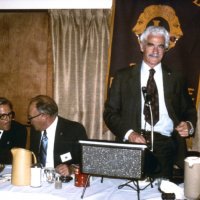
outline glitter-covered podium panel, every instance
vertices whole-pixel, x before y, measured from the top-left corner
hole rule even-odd
[[[86,173],[92,175],[96,175],[114,177],[124,178],[131,179],[141,179],[144,175],[144,161],[145,151],[147,147],[146,145],[121,143],[96,141],[86,141],[82,140],[78,142],[81,144],[82,158],[82,162],[81,169],[82,173]]]

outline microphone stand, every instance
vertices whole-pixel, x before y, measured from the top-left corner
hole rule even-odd
[[[147,90],[146,87],[142,87],[142,91],[144,99],[144,106],[145,106],[149,107],[150,113],[150,121],[151,125],[150,123],[151,129],[151,147],[150,151],[154,152],[153,151],[154,139],[154,133],[153,120],[153,116],[151,102],[151,95],[147,94]],[[150,185],[151,185],[152,189],[153,187],[152,180],[150,177],[150,183],[143,188],[142,189],[139,187],[139,183],[138,180],[134,180],[129,181],[126,183],[119,186],[118,185],[118,189],[120,189],[124,187],[124,186],[128,186],[133,189],[137,191],[137,194],[138,200],[140,200],[140,194],[139,196],[140,190],[143,190]],[[129,185],[130,181],[131,183],[132,181],[135,186],[135,187]]]
[[[145,104],[149,107],[150,112],[150,116],[151,122],[150,127],[151,125],[151,151],[153,152],[154,138],[154,131],[153,120],[153,116],[151,104],[151,101],[149,101]]]
[[[142,86],[142,91],[144,99],[145,106],[149,107],[150,113],[150,118],[151,134],[151,150],[153,153],[154,138],[154,131],[153,120],[154,122],[153,116],[151,103],[152,99],[151,101],[151,96],[152,95],[148,94],[147,89],[148,88],[144,86],[143,88]]]

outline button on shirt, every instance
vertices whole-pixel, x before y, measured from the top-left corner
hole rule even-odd
[[[155,124],[154,129],[155,132],[159,132],[164,135],[166,136],[170,136],[173,130],[173,122],[170,118],[167,110],[164,97],[163,78],[161,64],[159,64],[154,67],[155,72],[154,77],[157,86],[159,99],[159,121]],[[141,89],[144,85],[146,88],[148,78],[149,76],[149,70],[151,69],[147,64],[143,62],[142,64],[141,71]],[[145,126],[145,117],[143,113],[141,116],[141,129],[144,129],[148,131],[151,131],[151,126],[147,122]],[[142,102],[141,100],[142,105],[141,106],[143,112],[144,106],[144,100],[142,92],[142,89],[141,91],[141,96]]]

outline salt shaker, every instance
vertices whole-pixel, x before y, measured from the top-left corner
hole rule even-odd
[[[58,177],[57,175],[55,182],[55,189],[61,189],[62,187],[62,182],[59,175]]]

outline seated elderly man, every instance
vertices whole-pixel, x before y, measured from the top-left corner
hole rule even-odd
[[[79,164],[80,160],[80,153],[78,143],[79,140],[87,139],[86,131],[83,125],[77,122],[62,118],[58,114],[58,107],[56,103],[53,99],[48,96],[44,95],[39,95],[31,99],[28,108],[28,118],[32,126],[30,136],[30,149],[34,152],[38,159],[41,164],[45,167],[51,167],[55,168],[57,172],[63,176],[67,176],[71,174],[70,169],[71,164]]]
[[[4,97],[0,97],[0,163],[5,164],[11,164],[12,160],[11,149],[15,147],[26,148],[27,131],[25,126],[14,120],[14,116],[13,107],[12,103],[6,98]]]

